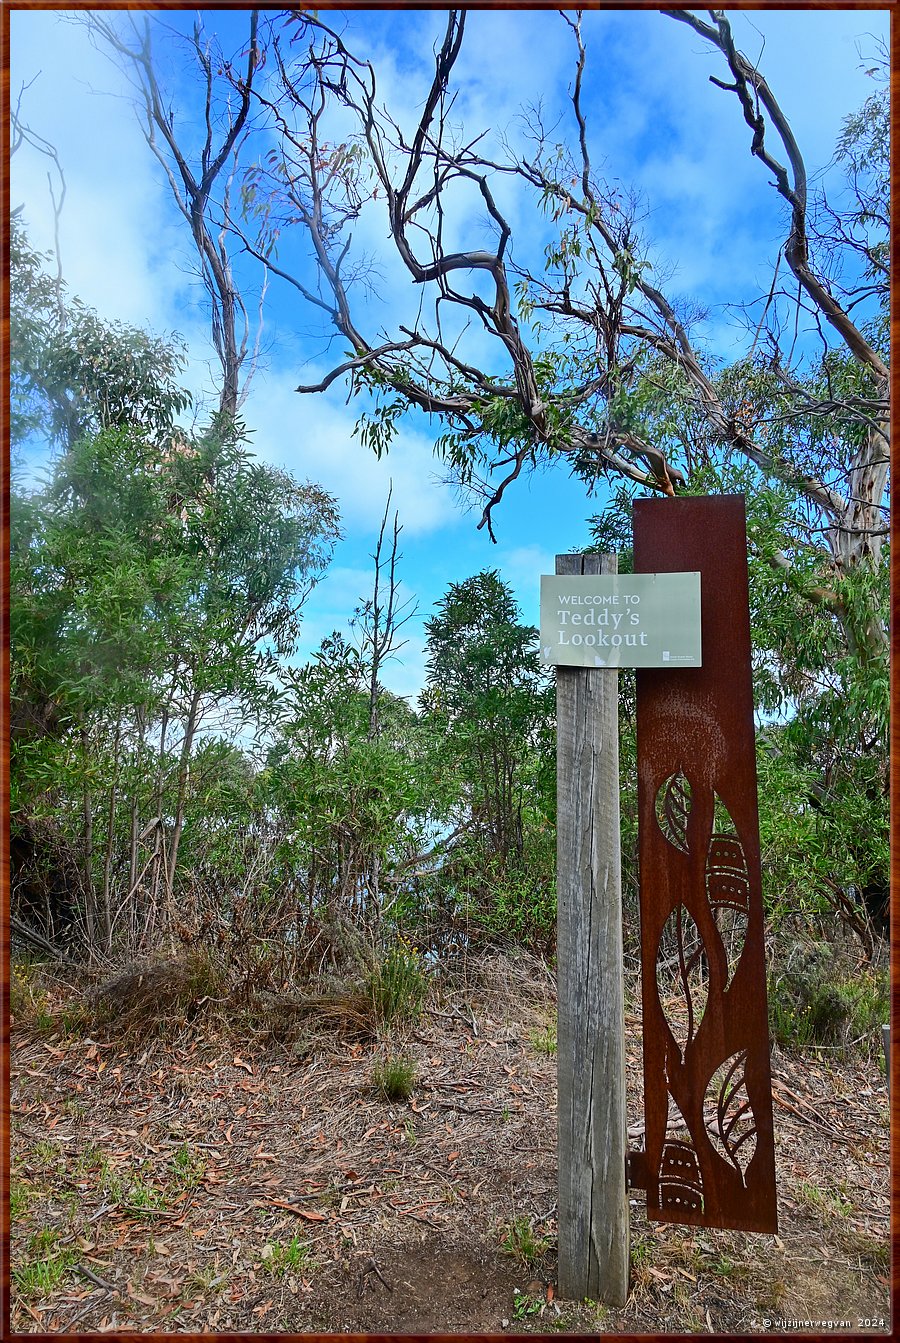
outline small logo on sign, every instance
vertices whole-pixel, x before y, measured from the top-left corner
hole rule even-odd
[[[662,652],[662,660],[667,663],[670,659],[670,651],[666,650]]]

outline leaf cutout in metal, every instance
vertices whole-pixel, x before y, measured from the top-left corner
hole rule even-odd
[[[727,968],[726,989],[731,982],[744,949],[749,916],[750,890],[748,867],[744,850],[732,817],[721,798],[715,795],[714,829],[710,839],[706,862],[706,891],[713,917],[725,952]]]
[[[677,1105],[669,1092],[667,1132],[671,1129],[688,1136],[681,1138],[666,1138],[663,1145],[658,1180],[660,1208],[677,1212],[703,1212],[703,1186],[698,1157],[685,1122]]]
[[[727,806],[719,795],[714,792],[714,808],[713,831],[721,835],[736,837],[738,832],[736,825]]]
[[[675,848],[684,853],[688,853],[687,828],[691,805],[691,786],[684,773],[680,770],[664,781],[657,793],[655,807],[657,819],[664,836]]]
[[[668,1087],[668,1072],[664,1064],[664,1074],[667,1086],[667,1106],[666,1137],[674,1137],[681,1141],[691,1142],[690,1132],[681,1112]]]
[[[706,950],[699,928],[685,905],[679,904],[670,914],[662,930],[656,958],[657,991],[664,1017],[682,1056],[696,1033],[704,1014],[708,996],[708,972]]]
[[[704,1102],[704,1122],[714,1147],[740,1174],[742,1182],[746,1187],[746,1171],[755,1153],[757,1133],[755,1118],[746,1088],[745,1077],[747,1049],[734,1053],[716,1071],[708,1084]]]

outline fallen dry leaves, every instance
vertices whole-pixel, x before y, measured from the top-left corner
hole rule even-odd
[[[528,1314],[514,1320],[515,1330],[595,1332],[599,1316],[555,1297],[553,1249],[524,1267],[499,1251],[498,1227],[522,1216],[551,1246],[555,1232],[555,1058],[534,1047],[533,1032],[550,1019],[554,1005],[549,984],[516,982],[515,967],[495,960],[474,972],[455,1010],[430,1012],[403,1045],[417,1063],[419,1081],[409,1102],[388,1104],[372,1088],[373,1048],[325,1035],[316,1050],[298,1059],[285,1047],[256,1055],[213,1036],[142,1047],[137,1057],[108,1042],[12,1037],[13,1328],[20,1332],[290,1331],[426,1332],[447,1326],[495,1332],[512,1315],[514,1291],[533,1277]],[[888,1318],[889,1183],[886,1092],[882,1075],[862,1062],[829,1066],[776,1051],[772,1061],[781,1223],[777,1238],[648,1224],[637,1201],[633,1205],[634,1289],[625,1310],[603,1312],[602,1329],[613,1332],[753,1331],[768,1311],[784,1318]],[[629,1134],[641,1140],[639,1020],[629,1014]],[[55,1282],[27,1275],[41,1261],[63,1264]]]

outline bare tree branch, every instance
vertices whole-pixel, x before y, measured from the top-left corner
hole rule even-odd
[[[141,123],[147,143],[164,170],[176,204],[189,225],[200,262],[200,273],[211,304],[213,342],[222,370],[218,413],[231,420],[243,401],[259,349],[255,342],[246,382],[242,387],[241,372],[248,355],[249,317],[233,273],[227,245],[232,217],[230,191],[251,108],[255,74],[262,60],[257,40],[258,11],[249,14],[243,74],[233,79],[239,95],[237,108],[226,107],[223,129],[218,134],[214,109],[216,78],[210,51],[198,19],[193,30],[190,47],[203,79],[205,138],[195,171],[175,132],[174,109],[167,107],[154,62],[150,20],[145,16],[142,29],[131,20],[132,42],[124,40],[114,22],[97,11],[79,16],[98,45],[120,58],[140,97]],[[221,185],[221,200],[214,200],[214,191]]]

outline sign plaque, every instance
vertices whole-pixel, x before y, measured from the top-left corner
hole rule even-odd
[[[597,668],[666,667],[672,670],[701,667],[701,588],[699,571],[650,573],[627,575],[541,576],[540,615],[540,658],[545,665]]]

